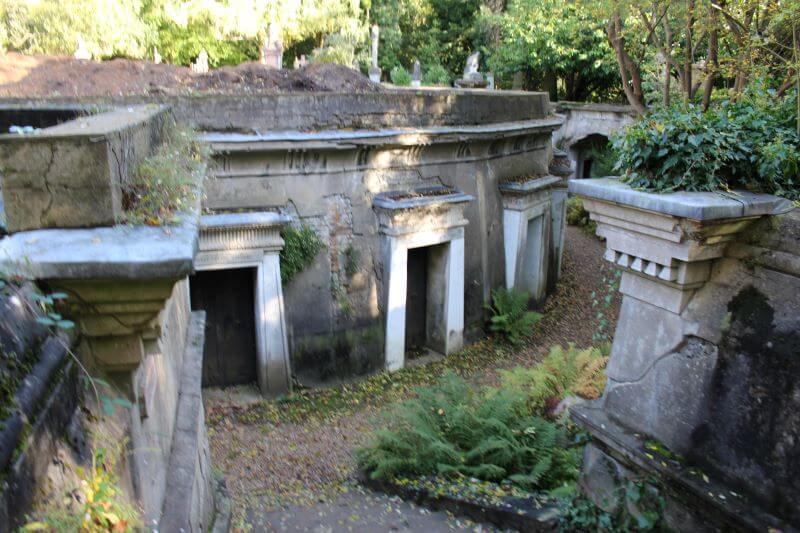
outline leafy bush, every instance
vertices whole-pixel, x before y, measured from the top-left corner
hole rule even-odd
[[[581,199],[576,197],[572,197],[567,200],[566,220],[569,225],[580,226],[593,231],[596,227],[596,223],[590,219],[589,213],[585,208]]]
[[[393,84],[399,86],[410,86],[412,79],[411,74],[403,67],[398,65],[391,69],[390,74],[390,78]]]
[[[417,389],[418,396],[399,405],[388,417],[390,427],[377,432],[371,444],[357,451],[358,464],[374,479],[425,475],[468,476],[488,481],[506,481],[527,490],[544,490],[556,488],[576,480],[580,451],[568,446],[568,437],[564,428],[528,412],[524,395],[516,391],[501,389],[475,389],[454,374],[448,373],[437,386]]]
[[[605,386],[606,377],[604,371],[608,358],[603,349],[595,348],[578,349],[571,343],[566,349],[560,346],[553,346],[545,359],[540,364],[530,368],[518,367],[510,371],[500,371],[504,389],[519,391],[526,396],[528,407],[532,412],[544,413],[549,406],[548,402],[557,401],[569,395],[575,395],[587,399],[599,398]]]
[[[424,73],[422,77],[422,85],[434,85],[449,86],[451,81],[451,77],[448,71],[443,66],[436,64],[423,69]]]
[[[499,333],[515,346],[521,344],[524,338],[528,336],[533,325],[541,319],[542,315],[536,312],[527,310],[530,296],[527,292],[521,292],[500,288],[492,291],[493,305],[486,308],[492,313],[489,323],[489,327],[492,332]]]
[[[124,184],[122,189],[124,214],[122,222],[134,224],[161,225],[171,222],[176,213],[187,208],[196,193],[209,155],[207,147],[197,139],[196,133],[191,127],[171,121],[164,126],[162,144],[155,152],[140,163],[129,183]]]
[[[214,68],[225,65],[236,65],[244,62],[259,59],[259,41],[254,37],[247,38],[233,34],[223,35],[217,27],[217,23],[213,19],[211,14],[206,13],[191,19],[185,24],[181,24],[169,18],[165,17],[158,21],[156,44],[160,53],[167,62],[175,64],[188,65],[194,61],[203,49],[208,53],[209,67]]]
[[[282,283],[286,284],[302,271],[312,264],[316,256],[325,246],[314,230],[306,224],[298,228],[287,226],[280,232],[284,242],[284,246],[280,253],[280,270]]]
[[[757,95],[749,95],[740,101],[723,103],[704,112],[699,107],[691,106],[686,110],[675,108],[658,109],[630,126],[613,140],[619,157],[616,169],[626,173],[621,178],[633,187],[658,192],[682,190],[691,191],[710,191],[737,188],[780,195],[795,200],[800,199],[800,139],[794,127],[793,117],[785,102]]]

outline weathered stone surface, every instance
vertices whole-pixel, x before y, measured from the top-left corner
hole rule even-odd
[[[765,194],[756,194],[745,191],[735,191],[731,193],[713,192],[680,192],[657,194],[636,190],[614,178],[598,178],[592,179],[570,181],[570,191],[574,194],[663,214],[703,221],[742,217],[781,214],[790,211],[793,207],[789,200]]]
[[[82,117],[41,130],[34,135],[0,134],[0,155],[4,184],[3,191],[9,232],[51,227],[88,227],[114,224],[121,214],[121,185],[129,180],[139,161],[148,155],[160,140],[162,127],[167,116],[166,107],[150,105],[118,110]]]
[[[32,279],[147,279],[180,278],[190,273],[197,248],[198,233],[197,226],[197,214],[184,215],[180,224],[171,227],[125,226],[104,227],[88,229],[56,229],[27,231],[14,234],[0,241],[0,269]]]
[[[205,312],[193,312],[188,326],[186,347],[180,381],[180,393],[169,461],[169,471],[166,481],[166,488],[162,512],[158,522],[160,531],[170,531],[200,532],[212,530],[214,519],[214,482],[210,467],[210,458],[205,428],[201,389],[201,381]]]
[[[684,206],[674,203],[682,196],[666,195],[664,200],[645,193],[620,194],[619,185],[607,180],[590,180],[592,187],[574,186],[591,197],[586,204],[598,226],[598,233],[607,237],[606,258],[625,270],[620,289],[624,296],[608,369],[608,383],[600,404],[603,410],[581,420],[619,457],[630,458],[635,441],[612,432],[609,425],[617,424],[638,438],[655,438],[671,450],[685,455],[705,471],[713,473],[753,500],[743,509],[722,512],[711,518],[712,524],[733,523],[746,529],[778,524],[782,518],[797,528],[800,523],[796,502],[800,500],[800,488],[796,475],[800,437],[800,367],[796,356],[800,347],[800,269],[798,263],[800,216],[796,211],[755,223],[752,215],[787,208],[779,198],[750,196],[736,207],[702,193]],[[714,218],[713,223],[689,221],[674,214],[683,211]],[[683,500],[673,517],[697,515],[683,512],[696,507],[694,502]],[[725,213],[738,213],[738,218],[716,218]],[[647,461],[639,461],[637,467],[648,469]],[[661,478],[672,474],[658,469]],[[661,211],[644,211],[647,206]]]

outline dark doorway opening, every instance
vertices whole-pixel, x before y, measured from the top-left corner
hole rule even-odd
[[[205,344],[204,349],[202,386],[222,386],[252,383],[257,380],[256,359],[255,299],[254,295],[256,268],[222,270],[198,272],[190,278],[190,294],[192,310],[206,310]]]
[[[427,337],[427,304],[428,282],[428,247],[408,249],[407,268],[406,320],[405,327],[405,348],[408,358],[414,358],[424,354]]]

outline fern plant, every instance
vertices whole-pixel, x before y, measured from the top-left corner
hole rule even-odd
[[[579,349],[570,343],[566,349],[560,346],[553,346],[543,362],[531,368],[518,367],[510,371],[500,371],[503,388],[516,391],[526,396],[528,408],[534,412],[543,413],[551,400],[558,400],[570,395],[576,395],[588,399],[594,399],[600,396],[605,386],[606,377],[604,371],[608,358],[608,347]]]
[[[541,319],[542,314],[527,309],[530,296],[527,292],[522,292],[500,288],[492,291],[493,304],[486,307],[492,314],[489,321],[489,329],[493,332],[503,335],[512,345],[517,346],[523,342],[524,338],[528,336],[533,325]]]
[[[417,389],[417,397],[401,404],[388,415],[389,426],[377,432],[369,445],[358,450],[356,454],[360,466],[373,478],[391,479],[400,476],[442,475],[449,476],[467,476],[494,482],[509,482],[526,490],[552,489],[576,480],[579,462],[579,451],[569,447],[566,431],[562,426],[530,414],[526,405],[526,398],[518,391],[488,388],[476,390],[455,374],[448,373],[437,386]]]

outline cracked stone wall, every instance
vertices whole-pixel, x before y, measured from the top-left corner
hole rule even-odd
[[[439,184],[454,186],[475,198],[464,211],[469,224],[465,229],[465,331],[467,341],[483,333],[484,309],[490,290],[504,284],[502,205],[497,186],[500,179],[523,175],[546,174],[551,153],[550,132],[466,142],[450,141],[425,145],[397,146],[356,146],[324,149],[298,146],[278,151],[243,151],[217,154],[214,177],[206,183],[206,207],[217,210],[254,209],[275,209],[290,215],[299,223],[313,227],[327,245],[310,268],[298,274],[284,289],[293,370],[303,383],[311,384],[366,373],[383,367],[383,323],[381,306],[383,285],[377,218],[371,204],[376,193]]]
[[[166,109],[158,106],[142,106],[83,117],[41,130],[37,135],[0,135],[0,162],[3,181],[3,193],[8,231],[13,232],[44,228],[92,227],[113,225],[120,216],[122,208],[121,185],[129,180],[139,161],[148,156],[160,141],[162,128],[168,113]]]
[[[653,437],[759,501],[769,511],[800,525],[800,482],[797,475],[800,468],[800,213],[795,212],[762,220],[728,248],[725,257],[713,262],[710,280],[698,290],[680,315],[670,313],[648,302],[625,296],[614,343],[626,357],[612,357],[607,372],[609,378],[603,401],[608,412],[627,427]],[[643,343],[645,337],[656,341]]]

